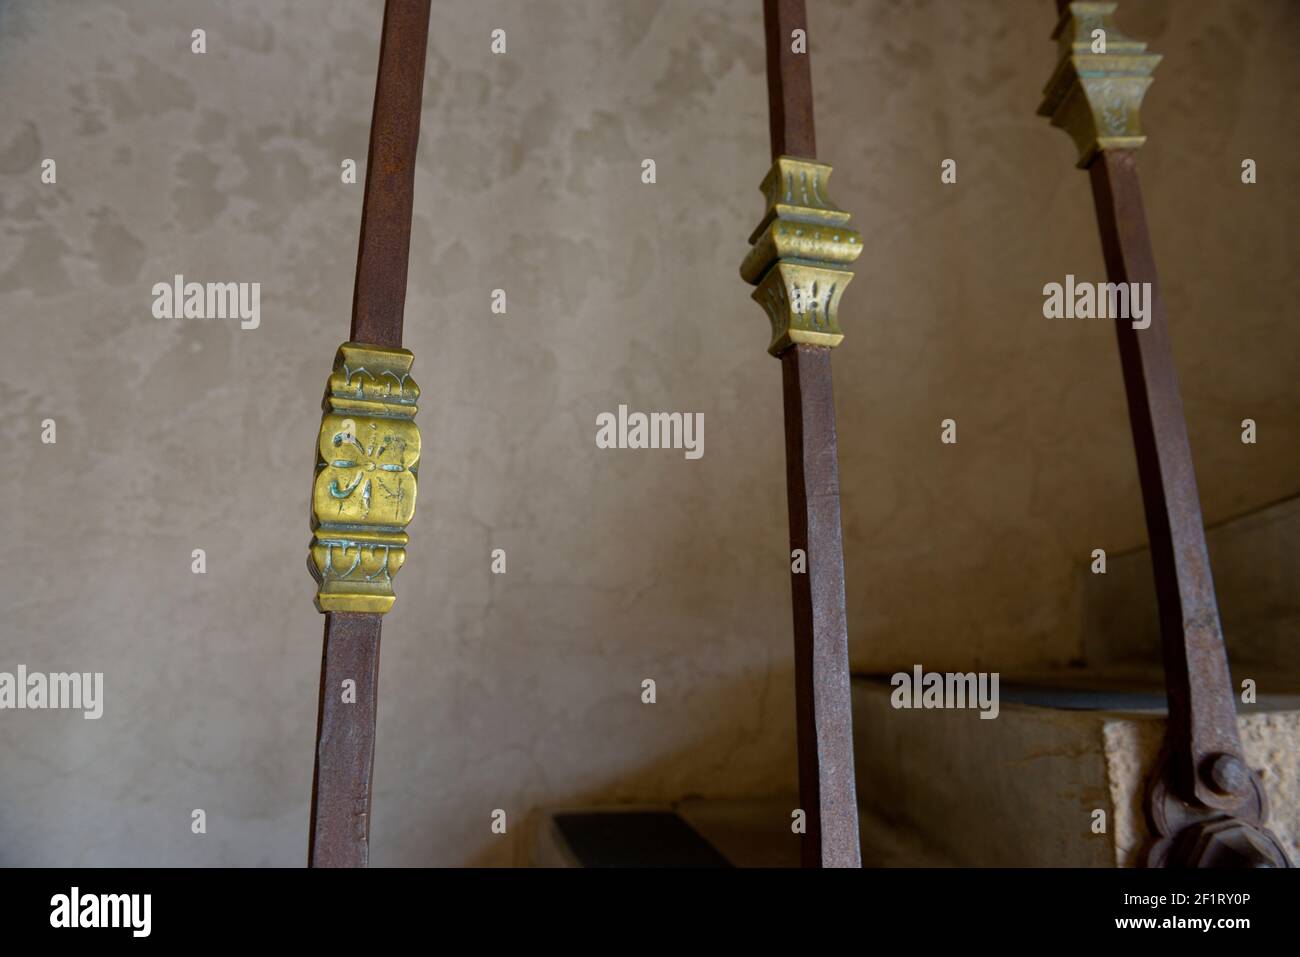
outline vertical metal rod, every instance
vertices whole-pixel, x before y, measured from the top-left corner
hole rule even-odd
[[[1038,112],[1069,133],[1079,150],[1079,166],[1089,170],[1108,278],[1116,291],[1109,314],[1114,318],[1151,551],[1159,614],[1168,710],[1162,751],[1149,781],[1145,805],[1153,836],[1145,862],[1157,866],[1288,866],[1286,851],[1266,826],[1267,800],[1261,777],[1247,767],[1238,731],[1235,703],[1211,571],[1185,418],[1136,167],[1136,151],[1145,142],[1138,111],[1160,56],[1146,51],[1146,43],[1124,36],[1114,19],[1115,4],[1057,0],[1058,23],[1053,35],[1061,54]],[[1139,294],[1147,300],[1145,316],[1133,307]]]
[[[350,340],[394,349],[401,346],[416,158],[431,0],[386,0],[367,162]],[[382,614],[338,612],[326,615],[324,635],[308,858],[310,867],[367,867]],[[356,682],[356,703],[342,702],[342,683],[346,678]]]
[[[852,741],[852,707],[848,652],[835,419],[829,348],[799,343],[782,352],[789,520],[791,549],[803,549],[807,557],[807,572],[791,574],[795,651],[796,710],[800,797],[808,821],[803,843],[803,864],[807,867],[861,867]],[[764,0],[772,159],[786,154],[814,160],[816,154],[809,53],[792,53],[792,30],[807,30],[804,0]]]
[[[783,154],[813,159],[816,155],[813,103],[809,52],[795,53],[792,47],[792,32],[797,29],[807,32],[805,0],[765,0],[764,9],[771,151],[774,159]]]
[[[792,549],[803,549],[807,557],[807,573],[791,575],[795,654],[796,709],[800,795],[807,818],[807,830],[802,847],[804,867],[856,867],[861,866],[852,739],[852,703],[848,653],[835,420],[829,349],[797,343],[782,354],[790,540]]]
[[[1169,708],[1168,736],[1187,745],[1170,753],[1180,791],[1208,806],[1230,806],[1234,802],[1215,792],[1201,772],[1203,763],[1222,753],[1242,758],[1234,701],[1180,392],[1137,173],[1135,150],[1101,150],[1089,168],[1108,277],[1114,283],[1151,283],[1150,328],[1138,330],[1127,320],[1115,323],[1155,576]]]
[[[309,867],[367,867],[377,707],[381,614],[335,613],[326,615],[313,786],[309,851]],[[342,688],[345,678],[356,681],[356,703],[343,704]]]
[[[400,348],[407,277],[416,152],[418,143],[431,0],[386,0],[367,162],[350,339],[357,342]]]

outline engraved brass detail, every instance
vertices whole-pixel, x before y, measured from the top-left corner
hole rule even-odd
[[[325,395],[312,500],[312,540],[308,565],[319,586],[315,603],[321,612],[387,613],[395,601],[391,580],[405,561],[406,526],[414,515],[421,438],[414,420],[420,390],[410,375],[414,355],[406,349],[390,349],[350,342],[340,346]]]
[[[861,234],[847,225],[850,215],[833,204],[827,194],[830,165],[783,155],[776,160],[760,187],[767,201],[766,214],[750,238],[751,248],[739,269],[745,281],[758,287],[751,297],[766,310],[773,329],[769,352],[776,357],[797,342],[834,348],[844,337],[836,319],[839,301],[853,274],[848,268],[862,252]]]
[[[1138,149],[1146,141],[1140,125],[1140,107],[1161,55],[1144,52],[1147,44],[1124,36],[1113,21],[1117,2],[1071,2],[1065,10],[1053,36],[1058,41],[1061,60],[1044,90],[1044,99],[1038,111],[1072,136],[1079,150],[1078,167],[1086,168],[1100,149]],[[1106,53],[1094,53],[1094,32],[1102,31]]]

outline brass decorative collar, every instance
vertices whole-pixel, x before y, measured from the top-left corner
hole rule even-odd
[[[395,601],[391,579],[403,565],[408,537],[404,529],[414,515],[421,436],[414,419],[420,390],[409,374],[414,358],[410,351],[349,342],[339,347],[323,404],[311,517],[313,536],[308,565],[319,586],[315,603],[321,612],[386,613]]]
[[[1126,37],[1114,23],[1115,2],[1071,2],[1065,10],[1053,36],[1059,43],[1060,60],[1044,91],[1044,99],[1038,111],[1072,136],[1079,150],[1079,168],[1086,168],[1100,149],[1138,149],[1146,139],[1141,130],[1139,113],[1142,100],[1152,81],[1152,74],[1162,56],[1145,52],[1147,44]]]
[[[764,217],[750,238],[751,248],[739,269],[743,280],[758,287],[751,297],[767,311],[773,332],[769,350],[776,357],[797,342],[834,348],[844,337],[836,320],[839,301],[853,274],[848,268],[863,251],[860,233],[847,225],[850,215],[833,204],[826,191],[832,169],[828,164],[782,155],[776,159],[760,187],[767,201]]]

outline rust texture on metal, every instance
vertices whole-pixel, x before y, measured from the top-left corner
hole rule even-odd
[[[807,43],[807,24],[804,0],[764,0],[769,115],[772,159],[785,155],[815,159],[816,151],[810,61],[810,53],[794,53],[792,36],[795,30],[802,30]]]
[[[332,613],[326,616],[313,787],[309,853],[309,867],[365,867],[368,863],[368,846],[382,614]],[[344,702],[344,680],[355,681],[355,703]]]
[[[802,549],[808,558],[806,572],[791,574],[795,654],[796,709],[800,795],[807,818],[807,831],[802,842],[804,866],[856,867],[861,865],[852,743],[852,707],[848,652],[835,419],[829,349],[800,343],[782,353],[787,469],[787,489],[791,549]]]
[[[386,0],[365,181],[350,340],[390,348],[401,347],[415,169],[431,0]],[[365,867],[367,863],[382,615],[338,612],[326,614],[308,859],[312,867]],[[343,681],[355,681],[355,703],[344,700]]]
[[[787,465],[787,487],[791,549],[802,549],[807,557],[806,572],[792,574],[797,724],[800,797],[808,826],[801,845],[804,867],[861,867],[852,742],[852,717],[840,513],[836,433],[829,348],[796,343],[782,353]],[[764,0],[772,158],[784,155],[816,159],[809,53],[792,53],[792,31],[808,31],[804,0]]]
[[[1157,279],[1136,170],[1136,154],[1131,151],[1103,151],[1089,168],[1109,281],[1151,284],[1151,323],[1147,329],[1135,329],[1130,321],[1115,323],[1154,566],[1170,706],[1169,732],[1189,745],[1178,759],[1178,774],[1189,795],[1211,806],[1223,806],[1223,800],[1194,769],[1201,761],[1184,762],[1182,758],[1205,758],[1218,753],[1240,754],[1233,694],[1206,545],[1183,408],[1169,341],[1162,293]]]
[[[1238,732],[1234,695],[1215,595],[1182,403],[1136,168],[1136,153],[1131,150],[1102,150],[1089,167],[1108,277],[1111,282],[1151,283],[1150,327],[1136,330],[1128,320],[1115,323],[1155,576],[1169,713],[1163,753],[1148,794],[1148,816],[1157,840],[1148,858],[1150,863],[1222,865],[1236,854],[1240,860],[1264,866],[1287,866],[1279,842],[1262,826],[1268,812],[1259,776],[1247,769]]]
[[[406,293],[409,244],[416,154],[418,143],[431,0],[386,0],[365,181],[350,341],[395,348],[401,346],[403,312]]]

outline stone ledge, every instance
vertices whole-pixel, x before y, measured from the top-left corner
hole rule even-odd
[[[1163,729],[1163,711],[1090,710],[1018,703],[1016,692],[1003,694],[998,719],[981,721],[973,710],[894,710],[887,682],[858,676],[853,682],[855,755],[859,802],[869,810],[915,831],[923,842],[958,866],[1133,866],[1146,837],[1142,803],[1146,776],[1154,761]],[[1268,710],[1273,703],[1262,697],[1260,710],[1239,716],[1240,731],[1250,766],[1262,769],[1271,809],[1269,824],[1296,862],[1300,855],[1300,710]],[[1106,811],[1106,833],[1094,834],[1092,825],[1097,808]]]

